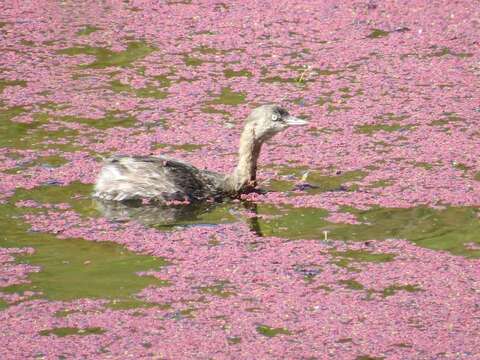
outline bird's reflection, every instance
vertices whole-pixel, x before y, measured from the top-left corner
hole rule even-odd
[[[262,236],[262,234],[257,216],[257,204],[249,202],[236,202],[228,201],[224,202],[202,203],[172,206],[143,204],[139,202],[132,201],[126,202],[95,200],[96,206],[103,216],[114,222],[123,222],[136,221],[148,226],[152,226],[158,228],[170,228],[178,226],[199,226],[212,225],[224,223],[231,223],[239,221],[245,222],[255,234]],[[246,211],[250,212],[249,217],[241,214]],[[256,215],[251,216],[252,212]]]

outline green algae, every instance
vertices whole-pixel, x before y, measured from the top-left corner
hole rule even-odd
[[[390,34],[388,33],[390,32],[379,29],[373,29],[369,35],[368,34],[367,38],[374,39],[385,37],[386,37]]]
[[[301,167],[281,167],[278,171],[279,175],[284,176],[295,177],[297,181],[301,180],[313,186],[313,188],[305,190],[309,194],[316,194],[331,191],[346,191],[354,189],[352,184],[345,186],[345,184],[360,181],[368,174],[365,172],[360,170],[356,170],[344,172],[340,172],[336,175],[326,175],[320,171],[316,170],[308,170],[308,168],[299,166]],[[285,187],[286,188],[288,184],[284,183]]]
[[[129,128],[135,126],[137,122],[135,117],[127,113],[120,111],[112,110],[106,112],[104,117],[96,119],[70,115],[60,117],[64,121],[78,123],[86,125],[102,130],[108,129],[114,127],[125,127]]]
[[[360,224],[331,223],[325,219],[328,214],[327,210],[314,208],[295,208],[287,206],[278,207],[265,205],[259,205],[257,209],[260,215],[268,215],[265,219],[260,216],[257,220],[259,231],[263,236],[277,236],[292,240],[299,239],[316,239],[323,240],[325,236],[324,231],[328,231],[330,239],[362,241],[367,241],[373,239],[406,239],[426,248],[437,250],[445,250],[454,254],[477,258],[480,257],[480,250],[469,249],[465,244],[472,243],[480,243],[478,236],[480,230],[479,207],[447,207],[443,209],[437,209],[421,206],[410,208],[374,208],[367,210],[348,209],[357,217]]]
[[[443,47],[425,56],[428,57],[441,57],[449,55],[452,56],[459,58],[469,58],[473,56],[473,54],[471,53],[459,52],[455,52],[446,47]],[[431,47],[436,48],[436,45]]]
[[[172,306],[167,304],[162,304],[147,302],[134,297],[126,299],[121,299],[117,300],[117,299],[111,301],[106,306],[106,307],[114,310],[118,310],[143,309],[157,307],[164,309],[168,309]]]
[[[262,79],[261,78],[261,82],[268,83],[294,83],[298,82],[298,79],[296,78],[285,78],[278,76],[269,76],[271,77],[266,77]]]
[[[315,73],[319,75],[320,76],[328,76],[341,74],[345,70],[339,70],[321,69],[315,69]]]
[[[444,112],[442,117],[438,119],[431,122],[430,123],[431,126],[443,126],[458,123],[462,123],[466,120],[455,113],[453,112]]]
[[[163,88],[167,88],[171,86],[172,82],[173,81],[169,79],[167,74],[163,74],[165,75],[159,75],[152,77],[156,80],[158,87]]]
[[[365,263],[380,263],[389,262],[394,260],[395,256],[394,254],[386,253],[373,253],[369,251],[361,250],[356,250],[338,251],[334,250],[329,252],[334,258],[333,264],[342,267],[352,270],[358,270],[351,266],[352,264]]]
[[[400,285],[394,284],[389,286],[381,291],[381,296],[384,298],[395,295],[398,291],[404,291],[412,293],[422,291],[422,289],[417,285],[416,284],[412,285],[409,284],[405,285]]]
[[[410,115],[402,114],[403,115],[398,115],[394,113],[390,112],[389,112],[373,117],[376,119],[383,119],[391,121],[401,121],[406,119],[410,117]]]
[[[10,80],[0,79],[0,94],[2,94],[6,87],[11,86],[18,86],[25,87],[27,86],[27,82],[23,80]]]
[[[288,329],[284,328],[276,328],[265,325],[259,325],[256,327],[256,331],[260,334],[264,336],[272,338],[273,337],[280,335],[292,335],[292,334]]]
[[[153,150],[160,149],[166,149],[171,151],[166,151],[167,153],[170,152],[178,151],[187,152],[194,152],[202,148],[205,145],[199,144],[192,144],[188,143],[184,144],[175,144],[159,143],[152,146]]]
[[[392,185],[393,183],[393,181],[389,180],[377,180],[369,185],[369,188],[385,188]]]
[[[360,283],[353,279],[349,279],[345,280],[341,280],[337,282],[341,285],[342,285],[348,289],[353,290],[363,290],[364,288],[364,286]]]
[[[245,97],[246,97],[244,93],[238,92],[233,91],[231,88],[227,87],[222,89],[220,94],[215,99],[210,101],[209,104],[235,105],[237,105],[241,104],[245,102]]]
[[[75,335],[81,336],[94,335],[99,335],[105,333],[106,331],[105,329],[98,327],[81,328],[69,327],[60,327],[58,328],[48,329],[40,331],[39,333],[41,336],[45,336],[54,335],[60,337],[70,336]]]
[[[226,78],[243,77],[252,77],[253,75],[250,71],[246,70],[241,70],[237,71],[230,69],[225,69],[224,71],[224,75]]]
[[[362,356],[358,356],[354,359],[357,360],[383,360],[386,358],[384,357],[376,357],[368,355],[360,355]]]
[[[433,169],[433,164],[426,162],[412,162],[412,163],[415,167],[419,167],[424,169],[429,170]]]
[[[227,281],[219,281],[214,284],[209,286],[200,287],[199,289],[202,293],[211,295],[222,298],[227,298],[233,296],[237,295],[236,294],[235,292],[228,290],[231,286],[229,282]]]
[[[80,310],[66,309],[62,310],[59,310],[54,313],[53,316],[57,318],[62,318],[67,317],[72,314],[78,313],[82,312]]]
[[[68,160],[63,157],[55,155],[49,156],[43,156],[36,158],[36,159],[26,163],[23,162],[15,167],[4,171],[4,173],[10,174],[14,174],[22,172],[25,168],[39,166],[43,168],[56,168],[68,163]]]
[[[334,112],[341,111],[348,111],[352,109],[352,107],[346,106],[336,106],[329,103],[327,106],[327,111],[329,115]]]
[[[359,133],[364,134],[371,135],[376,132],[380,131],[391,132],[403,130],[407,130],[414,126],[410,125],[403,125],[396,123],[392,124],[369,124],[356,126],[356,132]]]
[[[279,180],[273,179],[275,180],[271,180],[266,184],[262,184],[261,187],[269,191],[278,192],[286,192],[292,190],[294,186],[294,182],[285,180]]]
[[[137,88],[139,89],[134,88],[129,85],[121,83],[119,80],[114,80],[110,82],[111,89],[115,92],[119,93],[126,92],[135,95],[140,98],[146,98],[163,99],[167,97],[168,93],[165,91],[161,90],[155,86],[151,85],[141,88]]]
[[[12,122],[11,120],[16,117],[26,112],[25,108],[18,106],[0,110],[0,147],[15,147],[16,141],[27,133],[29,129],[39,126],[37,123],[22,123]]]
[[[57,52],[61,54],[73,56],[82,54],[95,56],[96,60],[88,64],[80,65],[84,68],[93,68],[100,69],[114,66],[123,67],[128,66],[134,62],[147,56],[156,50],[155,48],[142,41],[138,41],[134,42],[130,42],[125,50],[121,51],[113,51],[109,49],[101,47],[81,46],[83,47],[73,47],[60,50]]]
[[[76,34],[78,36],[87,36],[96,31],[100,30],[100,28],[93,26],[89,25],[85,25],[83,29],[79,30]]]
[[[480,171],[479,171],[475,173],[474,176],[474,180],[479,181],[480,181]]]
[[[185,56],[183,60],[184,60],[185,65],[193,67],[196,67],[201,65],[207,61],[194,57],[190,56]]]
[[[202,107],[201,110],[203,113],[212,114],[220,114],[226,116],[232,116],[230,115],[232,114],[227,111],[219,109],[214,108],[216,107],[210,106],[204,106],[206,107]]]

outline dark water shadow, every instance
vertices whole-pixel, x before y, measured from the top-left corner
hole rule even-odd
[[[96,199],[95,202],[97,209],[103,216],[112,221],[117,222],[123,222],[136,221],[144,225],[150,226],[162,230],[169,230],[177,227],[198,226],[204,226],[235,222],[239,220],[236,214],[235,205],[231,201],[206,203],[197,203],[185,205],[142,204],[140,201],[118,202],[114,201],[105,201]]]

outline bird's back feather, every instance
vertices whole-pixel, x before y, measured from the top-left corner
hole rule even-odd
[[[150,199],[162,202],[177,200],[199,201],[212,196],[216,196],[221,190],[221,175],[214,173],[200,170],[191,165],[168,157],[138,156],[116,156],[106,160],[96,182],[94,196],[102,199],[118,201],[141,199]]]

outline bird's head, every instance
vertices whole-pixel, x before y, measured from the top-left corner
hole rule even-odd
[[[252,130],[256,141],[263,142],[269,139],[275,135],[291,126],[307,125],[308,121],[292,116],[284,109],[277,105],[264,105],[254,109],[247,118],[247,123]]]

